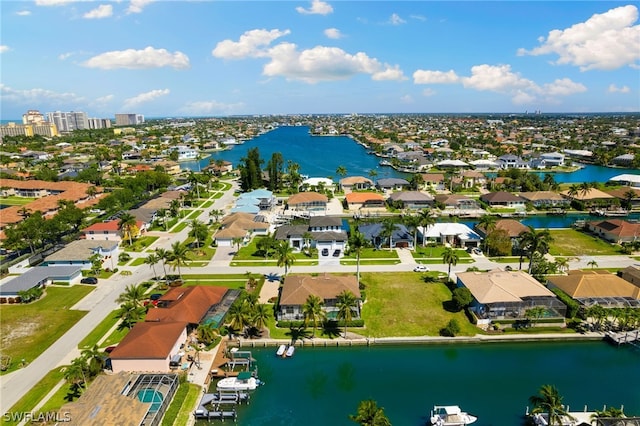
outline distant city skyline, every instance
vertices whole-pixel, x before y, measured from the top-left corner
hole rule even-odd
[[[187,117],[266,114],[397,113],[553,113],[640,112],[640,32],[638,3],[609,1],[502,2],[412,1],[201,1],[197,2],[141,0],[121,1],[34,0],[2,2],[0,55],[2,78],[0,85],[0,120],[17,120],[31,108],[45,113],[56,111],[82,111],[93,117],[114,117],[116,113],[141,114],[148,117]]]

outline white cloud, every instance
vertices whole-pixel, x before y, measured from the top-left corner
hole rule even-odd
[[[156,0],[131,0],[129,7],[126,9],[126,13],[129,14],[137,13],[141,13],[146,6]]]
[[[299,80],[311,83],[322,81],[344,80],[358,74],[370,74],[374,80],[404,79],[402,72],[396,67],[380,63],[376,58],[371,58],[364,53],[360,52],[354,55],[347,53],[340,48],[319,46],[298,52],[296,45],[291,43],[282,43],[269,50],[268,56],[272,59],[263,69],[263,74],[271,77],[280,76],[293,80]]]
[[[602,14],[594,14],[585,22],[576,24],[567,29],[561,30],[556,29],[549,32],[548,36],[539,38],[540,46],[530,50],[522,48],[518,50],[518,55],[537,55],[555,54],[559,56],[555,64],[567,64],[577,66],[583,71],[596,69],[609,70],[620,68],[626,65],[637,66],[640,59],[640,50],[637,43],[640,38],[640,25],[633,25],[638,19],[638,9],[633,4],[612,9]]]
[[[21,16],[27,16],[31,15],[31,11],[27,10],[22,10],[24,11],[20,11],[16,12],[16,15]]]
[[[126,99],[123,106],[124,109],[130,109],[135,108],[142,104],[150,102],[155,100],[170,93],[170,89],[157,89],[148,92],[139,94],[131,98]]]
[[[618,87],[614,84],[610,84],[607,91],[610,93],[628,93],[630,92],[630,88],[627,86]]]
[[[414,100],[411,95],[404,95],[400,97],[400,101],[403,103],[407,104],[411,104],[414,103]]]
[[[419,15],[410,15],[410,18],[413,19],[421,21],[427,21],[427,18],[425,16]]]
[[[407,22],[401,18],[398,14],[394,13],[393,13],[389,19],[389,23],[393,25],[399,25],[404,24]]]
[[[113,99],[114,101],[115,96],[111,94],[112,95],[106,95],[102,97],[97,98],[95,101],[96,103],[101,104],[105,104],[111,102]]]
[[[91,58],[84,63],[85,66],[90,68],[113,69],[121,68],[134,69],[141,69],[167,67],[172,67],[178,69],[185,69],[190,67],[189,59],[184,53],[177,51],[173,54],[165,49],[156,49],[150,46],[142,50],[129,49],[121,51],[116,51],[106,52]]]
[[[246,31],[239,39],[239,41],[235,42],[231,40],[224,40],[218,43],[212,51],[212,56],[227,59],[241,59],[247,57],[258,57],[265,56],[266,52],[263,48],[269,46],[271,42],[290,33],[289,29],[282,31],[275,29],[269,31],[265,29],[257,29]]]
[[[459,78],[455,72],[451,70],[445,72],[441,71],[418,70],[413,73],[414,83],[417,84],[446,84],[457,83],[459,80]]]
[[[422,91],[422,95],[426,97],[434,96],[436,93],[436,91],[430,88],[427,88]]]
[[[227,104],[215,101],[193,101],[186,104],[178,111],[181,113],[187,115],[193,115],[197,116],[200,115],[223,114],[230,114],[239,111],[244,105],[243,103]]]
[[[4,53],[9,51],[10,50],[11,50],[9,46],[5,45],[0,45],[0,53]]]
[[[339,39],[343,37],[339,29],[333,28],[328,28],[324,30],[324,35],[329,38],[332,39]]]
[[[38,88],[23,90],[13,89],[5,85],[0,83],[0,92],[3,102],[14,102],[23,105],[31,105],[72,103],[83,102],[85,99],[73,93],[60,93],[45,89]]]
[[[113,15],[113,9],[112,5],[101,5],[96,8],[84,14],[83,17],[87,19],[100,19],[109,17]]]
[[[76,0],[36,0],[35,3],[38,6],[59,6],[75,2]]]
[[[583,84],[574,82],[569,78],[557,79],[551,83],[547,83],[540,86],[533,81],[523,77],[518,73],[512,71],[510,65],[494,65],[482,64],[471,67],[471,76],[458,76],[454,70],[443,71],[419,70],[413,73],[414,84],[445,84],[460,83],[463,87],[480,91],[489,91],[509,95],[514,104],[528,104],[536,102],[557,103],[559,97],[585,92],[587,89]],[[429,96],[436,92],[425,92],[424,96]]]
[[[65,52],[67,53],[63,53],[59,55],[58,54],[58,59],[61,60],[65,60],[74,55],[74,53],[72,52]]]
[[[312,0],[311,8],[307,9],[300,7],[296,7],[296,12],[303,14],[314,14],[327,15],[332,13],[333,9],[331,5],[323,1],[319,0]]]

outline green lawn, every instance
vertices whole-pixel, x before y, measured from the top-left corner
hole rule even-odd
[[[414,259],[433,258],[442,259],[445,248],[444,246],[439,245],[435,246],[417,247],[412,253]],[[459,249],[455,251],[458,256],[459,260],[467,259],[471,259],[471,256],[465,250]]]
[[[188,220],[192,220],[197,218],[202,212],[203,211],[199,209],[195,209],[197,210],[192,211],[187,217]]]
[[[550,246],[550,254],[554,256],[564,256],[568,257],[573,256],[596,255],[614,255],[621,254],[620,247],[612,244],[592,235],[573,229],[560,229],[556,230],[549,230],[554,240]]]
[[[48,393],[64,376],[64,367],[58,367],[44,375],[40,381],[27,393],[12,407],[7,412],[19,413],[30,412]],[[4,416],[0,416],[0,425],[4,425],[11,426],[19,424],[19,421],[11,421]]]
[[[79,343],[78,348],[81,349],[90,348],[100,340],[119,320],[116,314],[117,310],[114,310],[91,332]]]
[[[387,259],[391,258],[392,259],[398,259],[398,253],[394,250],[385,250],[387,249],[378,250],[371,248],[366,248],[361,251],[360,258],[361,260],[366,259],[379,259],[383,258]],[[355,254],[351,253],[350,254],[346,254],[342,260],[355,259],[356,258]]]
[[[139,266],[144,264],[145,262],[145,258],[141,257],[133,260],[129,265],[130,266]]]
[[[128,251],[139,252],[143,251],[160,237],[154,236],[143,236],[135,239],[130,246],[128,244],[123,248]],[[128,243],[125,239],[123,242]]]
[[[68,288],[58,287],[48,287],[40,300],[29,304],[22,305],[4,305],[0,307],[0,316],[2,320],[0,324],[1,346],[3,355],[10,355],[13,361],[11,366],[4,374],[17,369],[20,362],[24,358],[28,363],[35,359],[86,314],[86,311],[69,310],[72,306],[92,291],[96,287],[88,286],[73,286]]]
[[[363,309],[363,317],[366,329],[360,331],[353,329],[357,333],[361,333],[368,337],[421,336],[427,335],[438,336],[441,328],[445,327],[450,319],[457,319],[461,327],[460,335],[466,335],[471,336],[479,333],[479,329],[470,323],[463,312],[452,313],[447,311],[443,308],[443,303],[451,300],[451,293],[444,283],[425,283],[420,275],[412,272],[399,272],[395,273],[361,273],[361,280],[366,286],[367,299]]]
[[[401,263],[399,259],[360,259],[360,265],[390,265],[397,264]],[[341,265],[356,265],[358,261],[349,259],[342,259],[340,262]]]
[[[182,223],[181,221],[178,225],[171,229],[170,230],[171,233],[177,233],[185,229],[189,224],[187,221],[183,221]]]

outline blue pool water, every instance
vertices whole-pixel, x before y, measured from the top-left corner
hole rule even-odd
[[[148,388],[138,391],[137,396],[140,401],[144,403],[151,403],[150,412],[157,412],[162,404],[163,398],[163,394],[153,389]]]

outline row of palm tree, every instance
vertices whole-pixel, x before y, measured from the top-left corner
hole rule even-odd
[[[182,279],[181,270],[181,266],[186,266],[190,258],[191,253],[189,247],[185,244],[184,244],[177,241],[172,244],[170,251],[162,248],[156,248],[155,252],[151,253],[145,258],[144,263],[149,265],[152,269],[154,274],[154,279],[158,282],[158,277],[155,269],[155,265],[162,261],[162,264],[165,280],[167,279],[166,265],[171,266],[174,270],[177,270],[179,278]]]
[[[70,386],[70,391],[66,398],[69,400],[79,396],[90,380],[101,372],[105,365],[106,358],[104,354],[95,343],[94,346],[81,351],[80,357],[73,359],[70,365],[65,368],[64,377],[67,382]]]
[[[245,293],[243,297],[237,300],[229,309],[226,315],[225,323],[229,329],[243,334],[248,331],[255,331],[259,332],[267,327],[269,318],[272,316],[268,305],[258,303],[258,295],[251,293]]]
[[[305,328],[309,323],[313,323],[313,328],[312,337],[315,337],[317,326],[325,322],[327,318],[327,314],[324,308],[325,306],[324,301],[319,297],[315,295],[309,295],[302,307]],[[346,339],[347,333],[347,324],[352,321],[354,316],[354,312],[357,312],[358,304],[358,300],[354,294],[347,290],[345,290],[336,296],[337,319],[344,321],[344,336]]]

